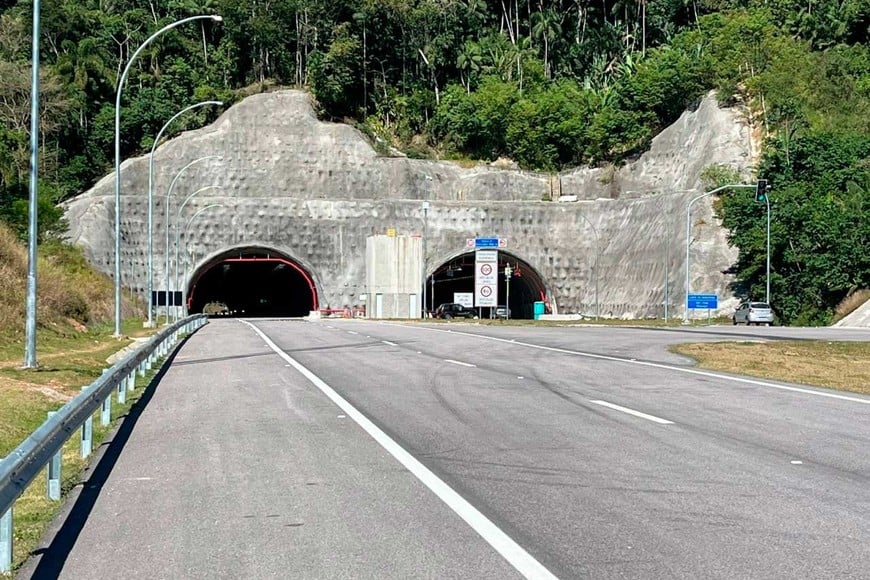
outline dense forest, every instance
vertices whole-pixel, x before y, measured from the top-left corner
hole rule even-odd
[[[827,323],[837,303],[855,289],[870,287],[870,0],[600,0],[219,0],[60,0],[42,3],[40,223],[43,235],[57,234],[64,227],[55,203],[82,191],[112,168],[115,84],[130,55],[151,33],[174,20],[196,14],[220,14],[224,22],[198,21],[164,34],[138,58],[126,87],[122,119],[122,155],[132,155],[149,148],[160,127],[177,111],[200,100],[219,99],[228,105],[251,93],[277,86],[306,87],[314,93],[323,117],[354,123],[377,143],[394,145],[411,156],[490,160],[506,156],[526,168],[553,172],[583,164],[617,163],[645,149],[652,137],[713,88],[723,103],[741,103],[764,144],[758,175],[770,181],[773,213],[773,292],[779,317],[786,322]],[[31,2],[0,0],[0,217],[23,235],[26,222],[30,101]],[[724,196],[718,206],[740,255],[736,268],[739,292],[758,298],[764,283],[764,207],[737,196]],[[172,134],[211,121],[220,111],[203,107],[176,121]],[[712,168],[711,175],[722,180],[730,168]]]

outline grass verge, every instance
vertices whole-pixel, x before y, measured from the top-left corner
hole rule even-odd
[[[12,340],[0,340],[0,457],[5,456],[45,420],[49,411],[56,410],[79,392],[81,388],[93,382],[110,365],[105,359],[133,342],[133,338],[150,335],[154,330],[142,328],[142,320],[129,320],[122,327],[125,338],[114,338],[112,325],[105,325],[74,335],[45,331],[38,334],[37,357],[40,367],[37,371],[20,369],[23,359],[23,346]],[[14,505],[13,567],[17,570],[37,546],[48,525],[61,508],[62,503],[48,500],[46,494],[46,477],[44,469]],[[64,498],[78,483],[89,461],[80,457],[80,431],[76,430],[63,448],[61,491]],[[139,398],[159,367],[159,363],[144,377],[137,377],[135,391],[127,394],[125,405],[119,405],[115,396],[112,407],[112,424],[101,427],[98,415],[94,422],[94,451],[98,448],[118,418],[124,416]]]
[[[680,319],[672,319],[668,321],[661,319],[618,319],[614,318],[606,319],[602,318],[596,321],[592,318],[571,320],[493,319],[474,319],[456,318],[449,320],[432,318],[415,320],[401,319],[394,319],[390,322],[456,323],[476,324],[486,326],[519,326],[552,327],[597,326],[630,327],[669,327],[678,328],[685,327]],[[714,325],[731,324],[730,318],[713,318],[709,323]],[[709,326],[707,319],[691,320],[689,326]],[[332,320],[327,317],[323,320]]]
[[[681,344],[672,346],[671,351],[696,359],[701,368],[717,370],[815,386],[825,387],[865,394],[870,394],[870,342],[787,341],[763,342],[725,342]]]

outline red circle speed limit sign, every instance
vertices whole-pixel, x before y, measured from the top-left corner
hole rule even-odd
[[[481,296],[486,297],[484,298],[491,296],[493,291],[491,286],[483,286],[480,288],[480,292]]]
[[[481,265],[481,273],[484,275],[489,275],[492,273],[493,269],[491,265],[487,263]]]

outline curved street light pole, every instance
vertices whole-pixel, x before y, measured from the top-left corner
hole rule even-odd
[[[166,311],[165,320],[167,324],[169,320],[169,243],[169,233],[171,225],[171,197],[173,189],[179,178],[183,175],[186,170],[195,164],[208,159],[218,159],[218,156],[208,155],[194,160],[183,167],[175,176],[171,182],[166,197],[166,206],[164,210],[165,224],[164,223],[165,235],[165,273]]]
[[[121,336],[121,279],[120,256],[120,202],[121,196],[120,173],[120,110],[122,91],[129,71],[133,63],[142,50],[161,34],[183,24],[200,19],[210,19],[217,22],[222,21],[222,17],[217,15],[200,15],[179,20],[164,27],[153,34],[140,45],[130,58],[124,69],[117,86],[115,109],[115,215],[114,223],[115,235],[115,246],[114,250],[115,268],[114,284],[115,296],[115,336]]]
[[[33,5],[31,110],[30,158],[29,209],[28,229],[29,233],[28,250],[28,264],[25,331],[26,336],[24,368],[34,369],[38,366],[36,354],[37,312],[37,264],[38,218],[38,157],[39,135],[39,49],[40,27],[40,0],[34,0]],[[0,572],[6,572],[7,564],[0,560]]]
[[[168,120],[160,130],[157,135],[152,146],[149,156],[148,197],[147,228],[148,247],[147,252],[147,294],[148,310],[147,327],[153,327],[154,325],[152,312],[154,307],[152,293],[153,295],[153,169],[154,153],[159,142],[164,133],[173,122],[185,113],[197,108],[210,105],[218,106],[222,106],[224,102],[218,101],[204,101],[189,106],[181,110]]]
[[[200,209],[188,220],[183,230],[185,242],[186,244],[188,237],[188,230],[193,221],[201,214],[210,209],[221,207],[225,207],[224,204],[218,204],[211,204]],[[179,274],[178,248],[179,242],[178,232],[176,231],[175,253],[176,275],[176,288],[179,284],[178,276]],[[187,285],[186,282],[182,290],[182,308],[186,315],[187,301]],[[187,268],[189,264],[187,256],[185,259],[185,272],[184,277],[186,280],[187,274]],[[179,211],[179,218],[180,216],[180,209]]]
[[[689,324],[689,305],[690,283],[690,249],[691,227],[691,208],[694,203],[706,197],[726,189],[747,189],[756,188],[756,185],[749,185],[729,184],[721,186],[692,198],[687,205],[686,210],[686,263],[685,286],[685,298],[683,324]]]
[[[586,221],[592,229],[596,237],[596,254],[594,268],[595,301],[596,305],[596,309],[595,320],[599,320],[600,314],[599,289],[599,269],[600,247],[600,235],[598,230],[595,226],[583,213],[577,214]]]
[[[179,276],[179,264],[178,257],[179,233],[178,222],[181,218],[182,213],[188,202],[194,197],[200,193],[207,190],[221,188],[219,185],[212,185],[203,187],[188,195],[178,209],[174,220],[172,224],[172,228],[175,234],[174,243],[175,284],[175,288],[178,288]],[[167,255],[168,253],[168,246],[167,248]]]

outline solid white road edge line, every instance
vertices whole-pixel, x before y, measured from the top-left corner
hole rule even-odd
[[[444,359],[445,361],[446,362],[457,365],[468,367],[476,367],[476,365],[469,363],[464,362],[451,359]]]
[[[392,342],[387,340],[382,340],[381,342],[384,344],[391,346],[397,346],[397,343]]]
[[[557,580],[556,576],[552,573],[472,505],[391,438],[327,384],[308,369],[287,354],[256,326],[250,322],[242,320],[264,339],[271,349],[313,384],[389,453],[461,518],[523,576],[528,579]]]
[[[661,424],[666,425],[675,424],[671,421],[628,408],[601,400],[590,400],[591,403],[607,407],[619,411],[638,417],[646,419]]]
[[[435,332],[450,333],[526,347],[595,359],[643,366],[714,378],[729,381],[823,397],[870,405],[870,399],[865,399],[772,383],[764,381],[726,375],[700,370],[675,366],[671,365],[598,354],[555,347],[551,347],[479,334],[457,331],[444,330],[419,326],[415,329]],[[380,323],[387,325],[394,325],[391,323]]]

